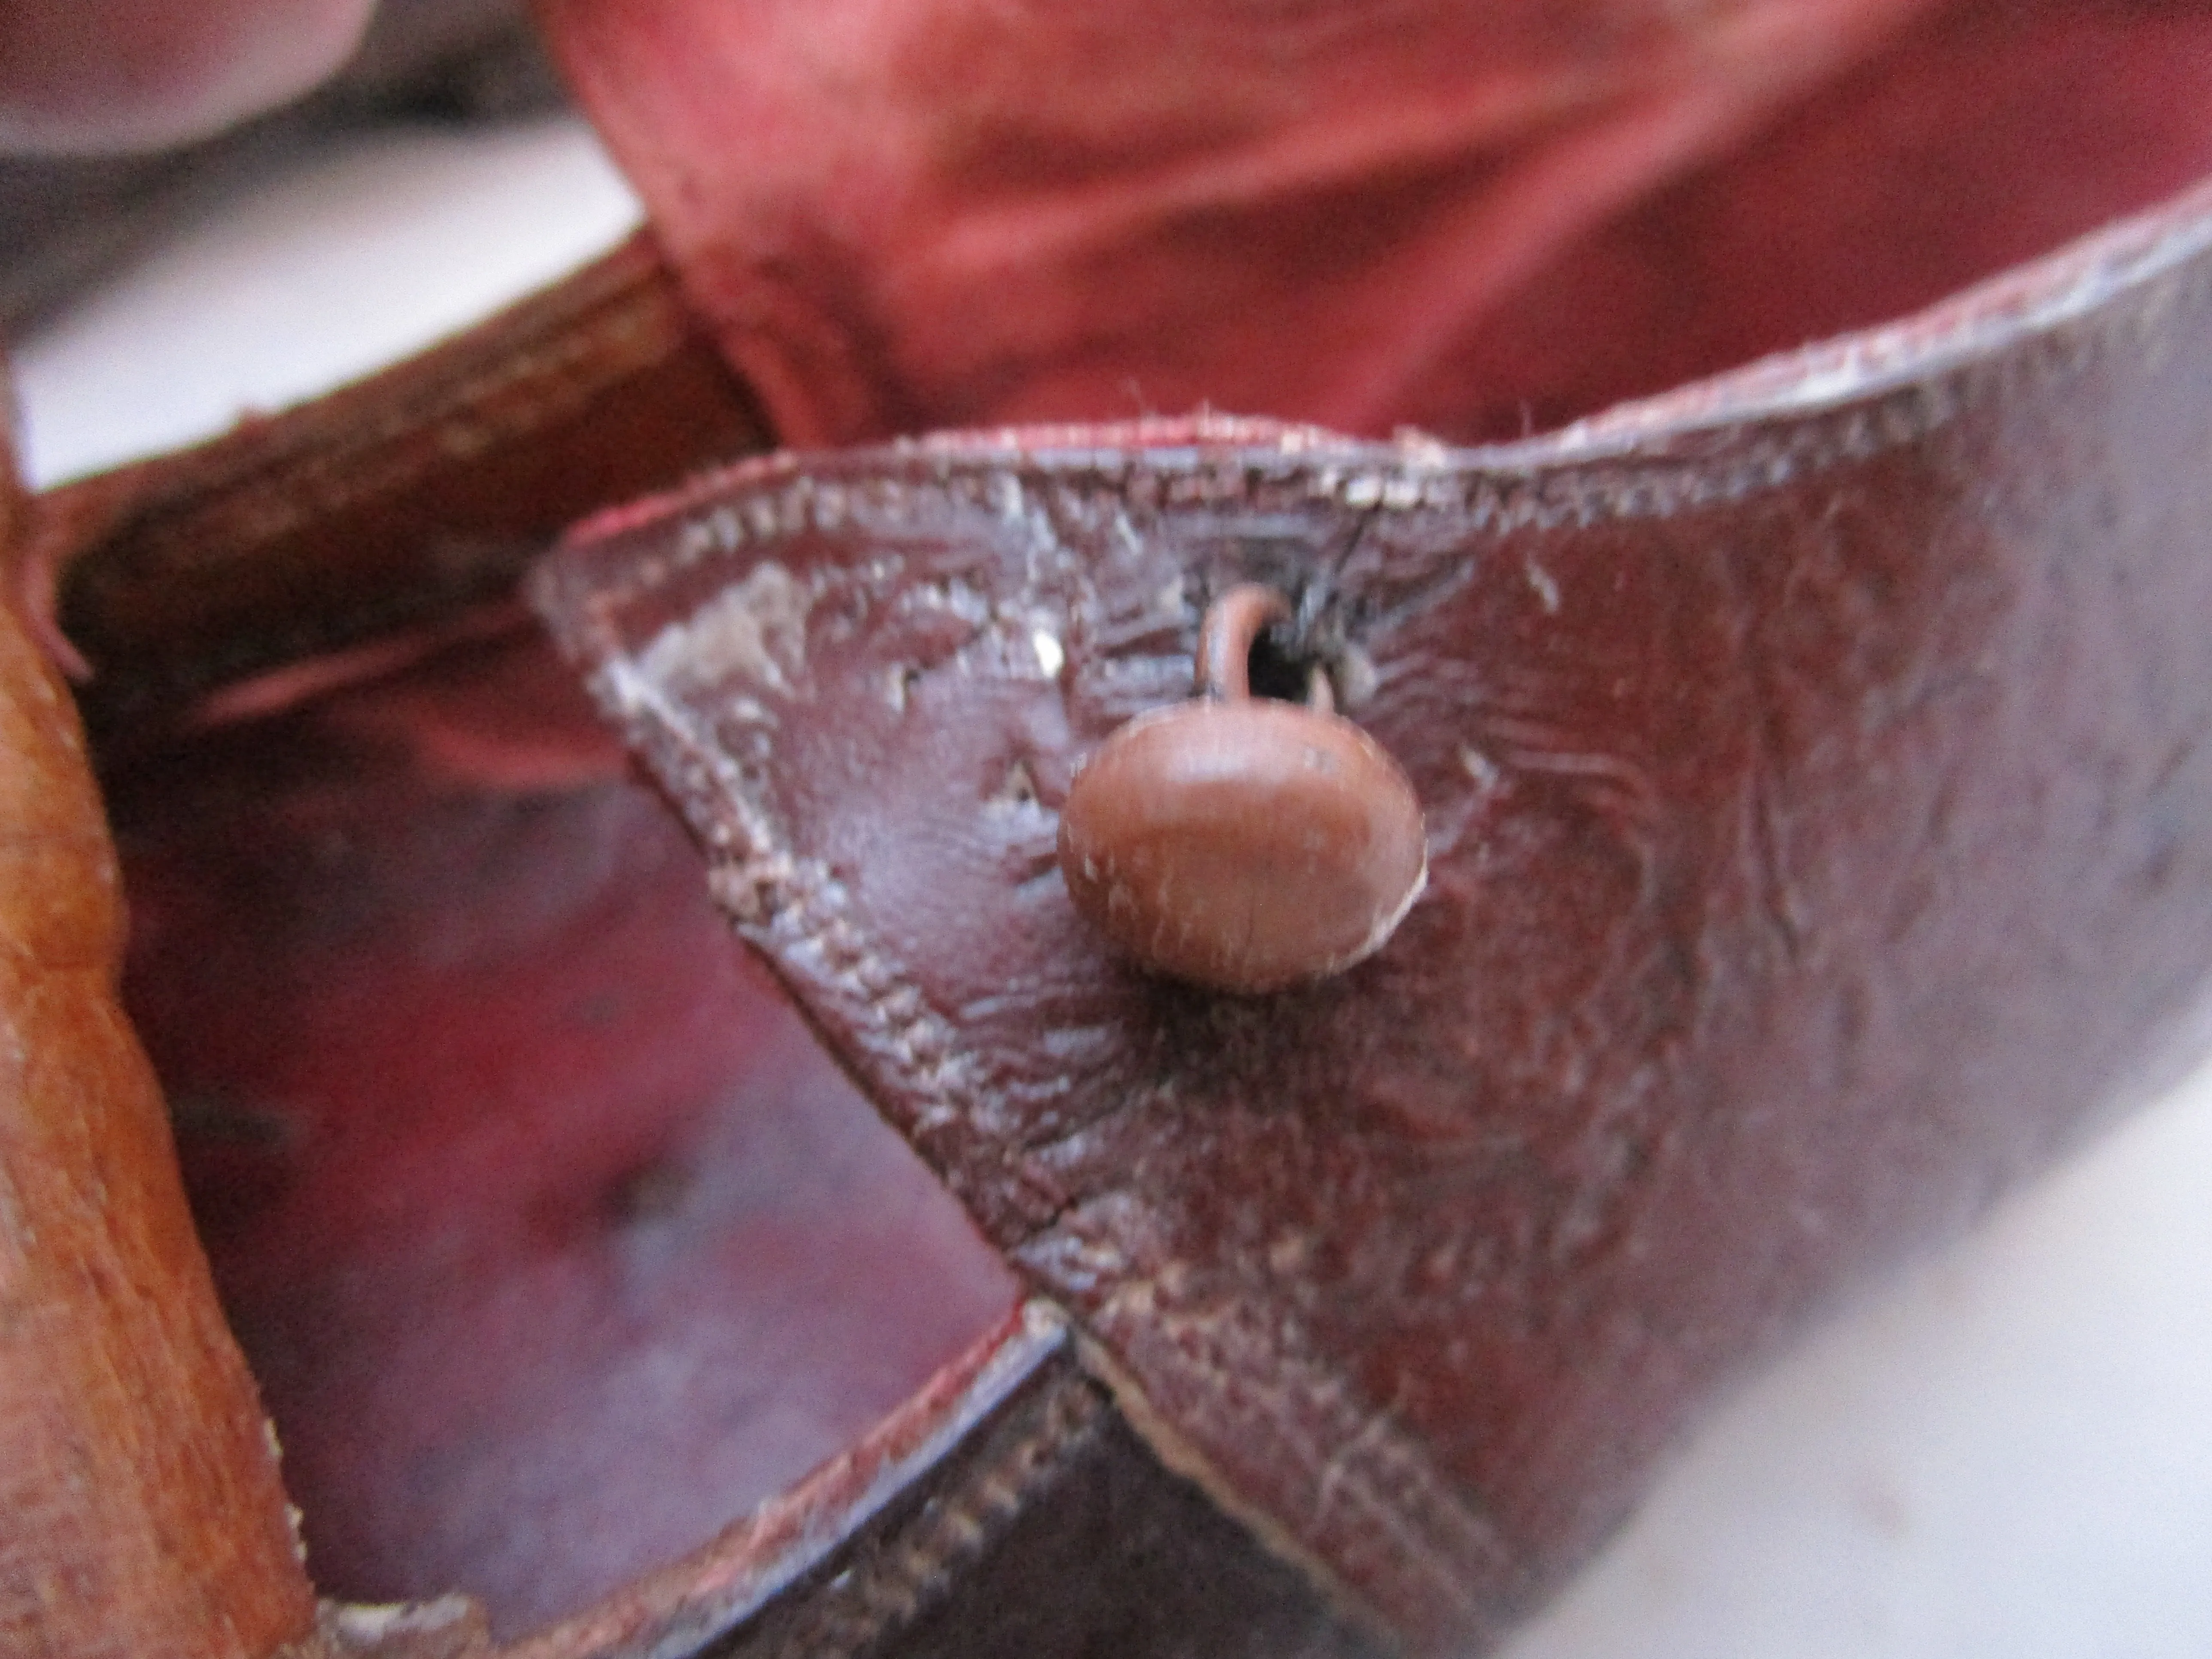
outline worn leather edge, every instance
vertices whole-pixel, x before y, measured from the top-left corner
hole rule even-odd
[[[116,866],[75,709],[8,596],[0,592],[0,1650],[35,1659],[255,1659],[304,1631],[315,1607],[277,1471],[277,1449],[244,1360],[226,1324],[187,1209],[157,1084],[117,1000],[124,915]],[[0,434],[0,580],[15,574],[24,505],[7,438]]]
[[[2200,258],[2212,243],[2212,191],[2198,191],[1904,324],[1755,366],[1646,405],[1631,406],[1551,439],[1454,453],[1413,438],[1395,447],[1341,443],[1318,434],[1273,428],[1274,441],[1320,466],[1316,485],[1357,509],[1416,507],[1447,491],[1485,530],[1637,520],[1692,506],[1741,501],[1782,483],[1918,442],[1953,421],[1970,381],[2057,370],[2093,343],[2058,337],[2059,325],[2109,305],[2114,327],[2143,329],[2187,283],[2206,281]],[[1021,495],[1024,473],[1108,474],[1127,465],[1121,447],[1184,445],[1180,483],[1154,478],[1153,486],[1195,501],[1236,499],[1242,461],[1212,478],[1199,445],[1255,442],[1267,429],[1204,422],[1083,430],[966,434],[822,464],[783,458],[738,469],[655,506],[613,514],[581,531],[535,595],[576,656],[597,665],[596,688],[611,713],[641,729],[649,759],[681,799],[716,862],[716,890],[747,937],[773,955],[804,998],[853,1020],[862,1065],[922,1100],[941,1100],[904,1127],[920,1140],[948,1132],[970,1106],[946,1073],[958,1044],[866,932],[842,915],[835,873],[779,842],[742,774],[629,665],[625,606],[705,561],[747,559],[828,511],[847,477],[864,469],[906,489],[954,491],[979,501]],[[1468,1617],[1465,1585],[1502,1571],[1480,1538],[1438,1514],[1429,1526],[1429,1560],[1378,1591],[1395,1620],[1428,1645]],[[1376,1422],[1332,1433],[1318,1420],[1305,1449],[1326,1463],[1341,1511],[1347,1487],[1371,1485],[1377,1503],[1354,1530],[1389,1516],[1426,1464],[1417,1446],[1371,1445]],[[593,542],[693,515],[663,556],[635,557],[621,577],[593,570],[585,550]],[[1085,1322],[1126,1365],[1131,1344],[1158,1334],[1159,1310],[1093,1310]],[[1003,1222],[1030,1205],[1012,1174],[1006,1191],[963,1191],[979,1212]],[[1297,1392],[1295,1355],[1243,1356],[1231,1371],[1259,1364],[1271,1387]],[[1328,1557],[1349,1540],[1341,1523],[1301,1543]],[[1206,1381],[1176,1361],[1171,1337],[1153,1359],[1200,1388]],[[1316,1410],[1341,1394],[1326,1374],[1304,1394]]]
[[[1677,390],[1621,404],[1557,431],[1514,443],[1454,447],[1407,428],[1389,442],[1351,439],[1318,428],[1233,415],[1152,417],[1095,424],[984,428],[896,440],[889,453],[975,465],[997,459],[1111,469],[1123,449],[1279,441],[1287,454],[1319,446],[1355,453],[1412,472],[1455,463],[1489,476],[1469,501],[1498,530],[1646,516],[1706,501],[1736,499],[1800,468],[1821,466],[1910,441],[1947,420],[1951,409],[1940,381],[2021,339],[2051,331],[2160,277],[2212,248],[2212,183],[1987,280],[1908,319],[1767,357]],[[707,558],[780,533],[785,519],[804,522],[808,452],[776,451],[702,474],[677,489],[602,510],[568,529],[564,545],[595,541],[688,514],[741,489],[750,495],[744,521],[721,520],[689,532],[676,559],[639,567],[620,586],[593,586],[591,604],[602,611],[629,602]],[[1340,479],[1345,505],[1386,509],[1419,505],[1419,495],[1371,471]],[[554,570],[536,586],[539,610],[580,599],[582,587]],[[1771,423],[1789,429],[1745,447],[1746,428]],[[789,502],[768,501],[767,485],[787,484]]]
[[[763,447],[768,438],[755,402],[691,319],[650,234],[642,232],[569,276],[443,343],[359,382],[193,447],[51,489],[40,498],[25,585],[30,610],[77,659],[85,715],[97,731],[155,720],[198,692],[315,653],[342,649],[509,592],[529,561],[570,520],[605,502],[668,485],[698,466]]]

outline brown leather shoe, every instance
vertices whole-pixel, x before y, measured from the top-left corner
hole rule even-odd
[[[1110,23],[972,7],[547,3],[551,42],[655,214],[655,233],[422,359],[198,449],[7,507],[24,607],[0,635],[0,1623],[10,1651],[252,1656],[278,1649],[532,1655],[1443,1653],[1475,1650],[1549,1593],[1621,1516],[1681,1423],[1838,1292],[1962,1222],[2095,1124],[2194,1005],[2212,948],[2212,652],[2203,630],[2212,358],[2212,15],[2185,9],[1758,3],[1733,12],[1123,8]],[[1156,978],[1077,915],[1057,860],[1058,811],[1083,761],[1128,719],[1187,696],[1207,606],[1242,583],[1274,588],[1293,614],[1254,654],[1258,690],[1326,697],[1405,770],[1426,824],[1426,884],[1387,944],[1346,971],[1250,997]],[[1208,403],[1377,435],[1207,416],[878,439]],[[111,857],[69,709],[33,641],[84,662],[77,696],[114,840]],[[324,1611],[294,1559],[262,1407],[276,1419]],[[343,1610],[457,1588],[482,1609]]]

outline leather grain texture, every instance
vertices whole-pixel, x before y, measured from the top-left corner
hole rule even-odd
[[[307,1628],[314,1609],[253,1381],[222,1316],[185,1201],[160,1091],[117,997],[125,921],[113,852],[68,692],[12,600],[27,515],[8,445],[0,440],[0,1650],[14,1659],[257,1659]]]
[[[2212,653],[2204,434],[2212,428],[2212,198],[2202,193],[1906,321],[1521,445],[1465,451],[1225,421],[993,433],[754,464],[586,527],[540,574],[535,597],[708,849],[715,893],[899,1127],[1033,1284],[1068,1307],[1216,1495],[1426,1653],[1478,1646],[1537,1600],[1616,1523],[1693,1404],[1873,1269],[1960,1224],[2081,1133],[2196,1001],[2212,951]],[[1135,976],[1073,915],[1053,860],[1055,811],[1085,754],[1124,719],[1183,694],[1206,599],[1241,580],[1284,587],[1358,719],[1407,769],[1428,816],[1431,884],[1388,950],[1338,981],[1261,1000],[1212,996]]]

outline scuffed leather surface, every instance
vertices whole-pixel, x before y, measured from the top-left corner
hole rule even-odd
[[[536,0],[556,58],[647,205],[696,306],[788,446],[828,446],[961,425],[1120,418],[1212,405],[1382,436],[1403,422],[1463,440],[1516,437],[1813,339],[1899,317],[2212,172],[2212,11],[2157,0],[1146,0],[1114,5],[1005,5],[998,0]]]
[[[125,921],[114,857],[68,694],[12,601],[27,517],[9,443],[0,435],[0,1650],[15,1659],[255,1659],[306,1629],[314,1612],[254,1386],[220,1312],[179,1185],[160,1091],[116,995]]]
[[[1235,422],[1014,432],[757,464],[587,528],[544,571],[537,597],[708,848],[718,897],[1003,1250],[1093,1332],[1221,1495],[1430,1652],[1478,1643],[1541,1594],[1615,1522],[1692,1402],[1872,1267],[1954,1228],[2080,1131],[2197,990],[2212,950],[2212,653],[2204,440],[2212,425],[2212,202],[2202,196],[1929,315],[1524,446],[1459,452]],[[1432,882],[1389,949],[1337,981],[1256,1002],[1212,997],[1133,976],[1077,922],[1053,864],[1054,811],[1082,756],[1122,719],[1182,694],[1205,597],[1247,578],[1320,589],[1344,667],[1372,688],[1355,714],[1408,769],[1429,818]]]

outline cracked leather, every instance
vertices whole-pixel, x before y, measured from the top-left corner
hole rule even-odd
[[[708,849],[715,894],[878,1103],[1036,1289],[1068,1308],[1151,1443],[1281,1553],[1421,1653],[1476,1645],[1537,1601],[1616,1523],[1692,1407],[1843,1288],[1965,1219],[2086,1129],[2184,1021],[2212,960],[2212,582],[2203,434],[2212,428],[2212,195],[2201,192],[1898,325],[1763,364],[1531,442],[1465,450],[1235,421],[1015,430],[750,463],[585,527],[538,573],[534,597]],[[1123,720],[1184,694],[1206,598],[1245,580],[1299,595],[1371,732],[1407,769],[1428,819],[1431,882],[1387,950],[1338,980],[1255,1000],[1205,994],[1137,975],[1078,921],[1054,863],[1055,810],[1085,755]]]

